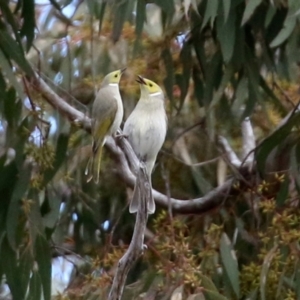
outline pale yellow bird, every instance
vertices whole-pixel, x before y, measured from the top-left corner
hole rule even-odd
[[[123,132],[125,136],[127,136],[132,147],[138,158],[145,163],[151,187],[151,175],[156,159],[157,155],[161,148],[165,140],[167,129],[167,118],[165,110],[164,94],[161,88],[151,80],[138,76],[137,82],[139,82],[141,94],[138,102],[135,108],[125,123]],[[135,186],[135,188],[129,209],[130,213],[134,213],[137,212],[139,203],[139,194]],[[151,192],[151,196],[147,206],[148,214],[153,214],[155,211],[155,203]]]
[[[125,69],[121,69],[110,73],[105,76],[102,83],[92,107],[92,135],[93,139],[92,152],[92,157],[90,158],[85,172],[88,177],[88,182],[93,178],[95,183],[99,183],[99,178],[101,159],[102,149],[105,143],[107,136],[115,134],[121,123],[123,118],[123,105],[119,90],[119,82],[123,73],[124,73]]]

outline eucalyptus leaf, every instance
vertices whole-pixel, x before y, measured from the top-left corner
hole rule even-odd
[[[32,45],[34,37],[35,25],[35,4],[34,0],[23,0],[22,12],[23,24],[20,32],[21,36],[26,36],[26,45],[27,52],[29,51]]]
[[[242,26],[250,19],[254,12],[257,8],[262,2],[262,0],[249,0],[246,5],[246,7],[243,15],[242,22]]]
[[[43,236],[39,235],[38,235],[35,242],[35,255],[36,261],[38,265],[38,273],[40,277],[43,290],[44,300],[50,300],[51,296],[51,255],[49,245],[45,238]]]
[[[236,256],[230,240],[226,233],[223,233],[221,238],[220,247],[220,252],[221,256],[222,264],[227,275],[232,288],[237,298],[238,296],[239,298],[240,291],[239,272],[238,268],[238,264]]]

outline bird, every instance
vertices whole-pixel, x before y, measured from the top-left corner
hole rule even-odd
[[[91,118],[92,122],[91,131],[93,140],[92,147],[92,155],[89,160],[85,172],[88,177],[87,182],[91,181],[93,178],[95,183],[99,183],[99,178],[102,150],[107,136],[114,135],[120,126],[123,118],[123,105],[119,89],[119,84],[122,74],[125,72],[126,68],[114,71],[106,75],[103,80],[92,107],[92,114]]]
[[[148,79],[138,76],[137,81],[140,86],[140,99],[132,112],[124,124],[123,135],[127,138],[139,160],[145,164],[146,168],[146,172],[149,179],[150,187],[152,191],[151,176],[158,152],[159,152],[165,140],[167,129],[167,117],[165,109],[165,99],[164,94],[159,85]],[[134,213],[138,211],[139,199],[139,193],[135,184],[132,200],[130,204],[129,211],[130,213]],[[147,210],[148,214],[153,214],[155,211],[155,203],[151,192],[151,196],[147,204]]]

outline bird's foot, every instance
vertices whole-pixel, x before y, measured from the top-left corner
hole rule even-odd
[[[117,139],[128,138],[128,135],[127,135],[123,133],[118,132],[113,136]]]

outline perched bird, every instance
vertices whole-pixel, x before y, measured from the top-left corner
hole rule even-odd
[[[115,134],[121,123],[123,118],[123,105],[119,90],[119,82],[121,77],[125,70],[124,68],[110,73],[105,76],[102,83],[92,107],[92,135],[93,139],[92,152],[92,157],[90,158],[86,168],[85,174],[89,176],[87,180],[88,182],[93,178],[95,183],[99,183],[99,176],[101,159],[102,149],[107,136]]]
[[[128,139],[134,151],[139,159],[145,163],[151,187],[151,175],[156,159],[157,155],[163,144],[165,139],[167,128],[167,119],[164,102],[164,95],[162,89],[154,82],[139,76],[138,77],[137,81],[140,85],[141,94],[139,100],[135,108],[126,121],[124,127],[123,133]],[[138,211],[139,195],[136,185],[135,188],[129,209],[130,213],[134,213]],[[155,211],[155,203],[151,192],[151,196],[147,206],[148,214],[153,214]]]

